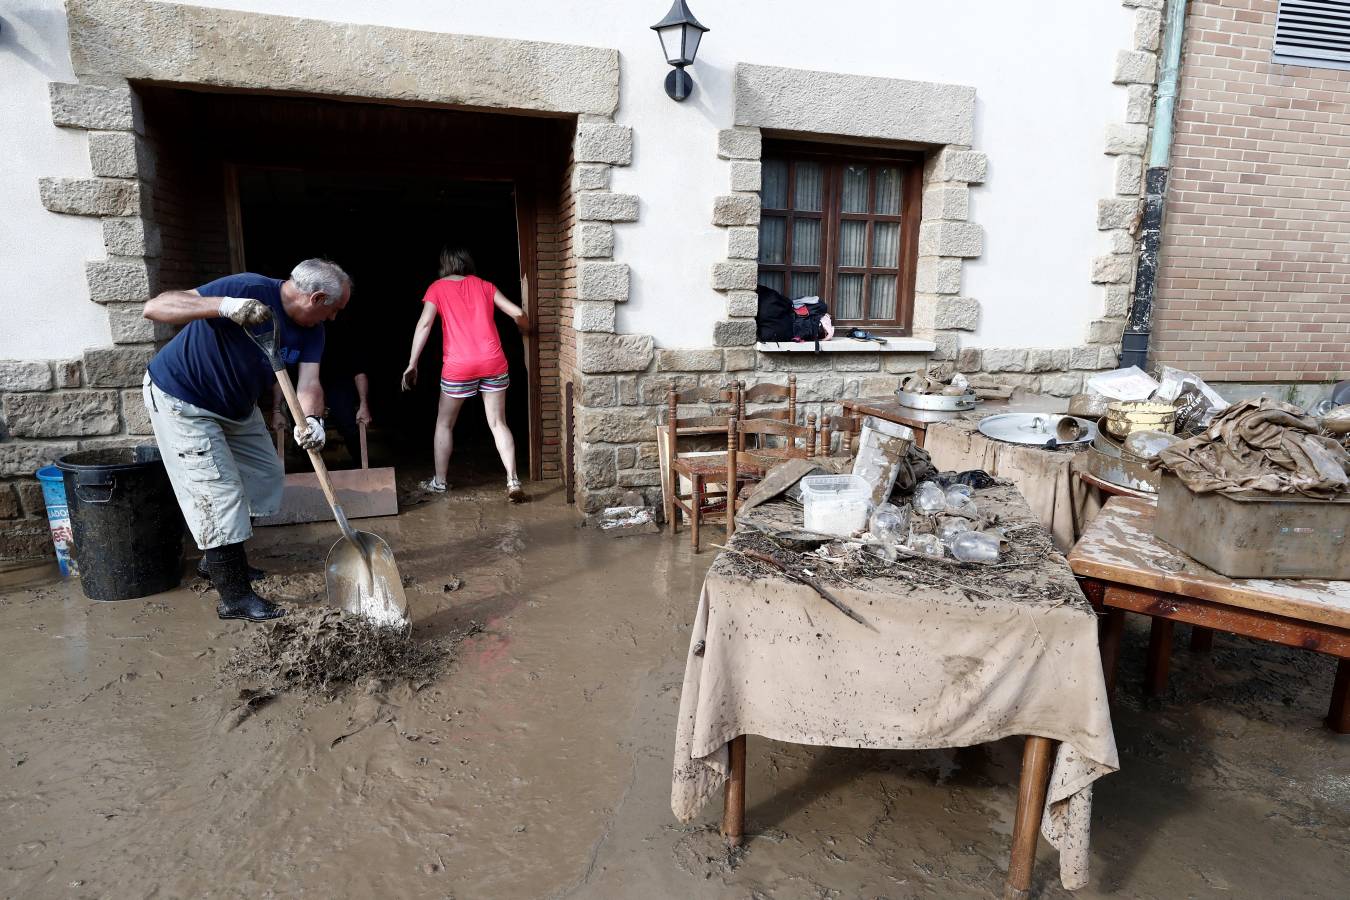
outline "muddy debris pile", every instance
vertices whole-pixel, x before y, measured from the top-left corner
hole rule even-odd
[[[350,614],[335,608],[323,606],[291,610],[286,616],[251,632],[248,640],[234,651],[223,667],[222,681],[248,682],[270,692],[290,691],[310,695],[336,696],[360,682],[409,683],[416,689],[430,683],[453,660],[455,644],[482,629],[477,624],[446,639],[424,642],[414,640],[408,630],[377,625],[362,616]]]

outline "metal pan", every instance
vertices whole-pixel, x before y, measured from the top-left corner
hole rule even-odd
[[[960,411],[973,409],[976,404],[976,396],[973,391],[960,395],[928,394],[921,394],[900,390],[896,390],[897,401],[902,405],[914,409],[937,411]]]

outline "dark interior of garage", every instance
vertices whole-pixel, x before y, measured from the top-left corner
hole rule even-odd
[[[429,473],[442,350],[439,323],[420,360],[418,387],[407,394],[398,389],[424,293],[438,274],[438,255],[444,246],[465,246],[474,254],[478,274],[539,319],[524,286],[535,284],[533,244],[541,219],[556,207],[572,125],[562,120],[273,96],[139,87],[154,164],[152,210],[162,236],[159,288],[190,288],[240,269],[283,279],[301,258],[320,257],[337,261],[354,279],[352,301],[331,325],[330,341],[348,341],[369,372],[372,422],[369,432],[371,464]],[[522,474],[530,471],[540,452],[530,409],[538,407],[539,371],[531,372],[530,342],[499,312],[496,319],[511,371],[508,411]],[[479,400],[466,404],[456,427],[450,482],[464,484],[499,478],[501,471]],[[325,458],[336,468],[355,465],[336,433]],[[287,470],[309,468],[303,456],[291,449]]]

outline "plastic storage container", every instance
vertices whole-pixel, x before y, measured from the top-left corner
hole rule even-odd
[[[857,475],[816,475],[803,478],[801,484],[804,509],[804,526],[807,531],[843,537],[851,536],[866,529],[871,508],[871,487],[866,479]]]
[[[182,574],[184,522],[157,447],[144,444],[138,447],[81,451],[61,456],[56,464],[63,474],[73,536],[73,553],[78,562],[82,588],[88,599],[109,601],[137,598],[177,588]]]

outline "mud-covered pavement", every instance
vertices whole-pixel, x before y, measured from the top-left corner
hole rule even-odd
[[[95,604],[59,582],[0,582],[0,892],[5,897],[563,897],[718,898],[986,897],[999,893],[1008,854],[1019,747],[1012,741],[964,750],[906,753],[799,747],[749,740],[748,848],[730,858],[713,832],[720,808],[686,828],[669,814],[670,760],[684,654],[702,572],[711,559],[664,535],[612,539],[579,527],[557,488],[527,505],[509,507],[496,491],[456,491],[412,507],[395,520],[366,520],[395,550],[421,637],[443,637],[481,623],[446,674],[419,692],[403,687],[351,694],[334,703],[285,697],[261,704],[216,681],[221,662],[251,626],[216,621],[213,594],[184,589],[144,600]],[[1094,816],[1091,885],[1075,897],[1342,897],[1350,880],[1350,740],[1321,728],[1334,668],[1326,658],[1220,637],[1212,656],[1191,655],[1179,639],[1168,696],[1144,703],[1139,688],[1146,633],[1135,626],[1127,640],[1115,719],[1122,769],[1098,783]],[[262,531],[252,559],[274,574],[263,590],[296,602],[311,597],[333,527],[316,525]],[[1042,841],[1035,893],[1062,898],[1051,851]]]

